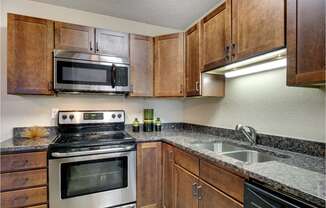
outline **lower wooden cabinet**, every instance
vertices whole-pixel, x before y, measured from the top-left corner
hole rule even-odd
[[[163,188],[162,195],[162,202],[163,208],[173,208],[174,206],[174,178],[174,147],[168,144],[163,143],[162,149],[163,161],[163,167],[162,184]]]
[[[46,208],[48,202],[47,177],[47,156],[46,152],[28,152],[30,153],[9,154],[5,155],[1,155],[1,183],[0,187],[1,191],[0,195],[2,208],[19,208],[23,207],[38,208]]]
[[[157,208],[161,207],[162,202],[161,200],[162,192],[161,185],[162,177],[161,179],[162,171],[162,149],[161,151],[162,146],[161,142],[149,142],[147,143],[141,143],[137,145],[137,207],[139,208],[143,207]]]

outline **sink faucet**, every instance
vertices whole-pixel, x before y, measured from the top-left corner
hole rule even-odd
[[[251,145],[255,145],[256,143],[256,130],[252,127],[248,126],[244,126],[240,124],[237,124],[235,128],[236,131],[240,131],[247,139],[250,143]]]

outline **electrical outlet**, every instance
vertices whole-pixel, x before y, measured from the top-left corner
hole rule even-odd
[[[57,116],[59,109],[57,108],[52,108],[51,113],[51,117],[52,119],[56,119],[57,117]]]

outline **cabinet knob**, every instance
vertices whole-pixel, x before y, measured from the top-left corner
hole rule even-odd
[[[196,182],[192,184],[192,193],[193,197],[197,197],[198,196],[198,192],[197,185],[198,185]]]
[[[201,185],[197,186],[197,188],[198,200],[202,200],[203,199],[202,186]]]
[[[92,45],[92,41],[89,42],[90,46],[90,51],[94,50],[93,49]]]

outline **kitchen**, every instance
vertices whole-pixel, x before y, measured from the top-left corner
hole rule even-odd
[[[285,0],[254,0],[198,1],[165,3],[100,1],[89,5],[89,1],[13,0],[1,0],[1,57],[1,207],[206,207],[325,207],[325,1]],[[98,163],[68,166],[85,157]],[[81,139],[77,146],[69,145],[70,138]],[[144,132],[143,123],[151,121],[148,127],[153,132]],[[89,143],[88,138],[98,138],[97,142]],[[255,71],[260,73],[246,74],[248,70]],[[91,181],[81,182],[83,176]],[[113,174],[111,180],[106,174]]]

